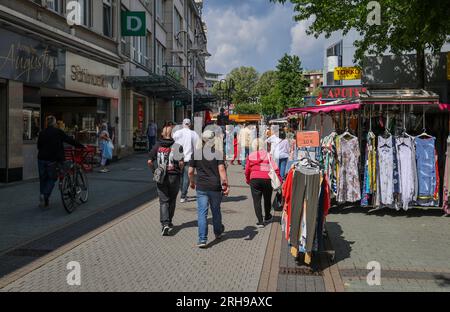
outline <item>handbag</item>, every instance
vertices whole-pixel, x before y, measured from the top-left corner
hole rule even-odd
[[[270,154],[268,154],[269,162],[270,167],[269,176],[271,180],[272,189],[277,190],[281,189],[282,184],[272,164],[272,159],[270,156]]]

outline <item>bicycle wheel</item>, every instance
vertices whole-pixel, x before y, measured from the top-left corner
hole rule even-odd
[[[77,198],[81,203],[86,203],[88,200],[89,193],[87,176],[85,174],[81,169],[80,167],[76,172],[76,177],[75,182],[76,186]]]
[[[60,189],[62,202],[65,209],[68,213],[72,213],[77,208],[76,195],[76,191],[75,182],[72,177],[69,173],[66,173],[61,184],[61,188]]]

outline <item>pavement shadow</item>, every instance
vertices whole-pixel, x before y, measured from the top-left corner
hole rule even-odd
[[[249,198],[246,196],[242,195],[240,196],[228,197],[224,197],[222,201],[223,202],[238,202],[247,200]]]
[[[226,230],[221,239],[217,239],[208,244],[207,248],[211,248],[216,245],[224,242],[231,239],[253,240],[254,238],[258,233],[257,228],[253,226],[248,226],[241,230],[236,230],[228,231]]]
[[[151,201],[157,197],[154,187],[133,198],[96,212],[93,214],[55,231],[29,243],[19,246],[12,250],[0,255],[0,278],[5,276],[35,261],[53,251],[71,242],[75,241],[81,237],[101,227]],[[83,209],[82,205],[79,209]]]
[[[436,275],[435,278],[440,287],[450,287],[450,276],[438,275]]]
[[[354,241],[347,241],[343,235],[344,233],[341,226],[335,222],[327,222],[326,224],[327,236],[323,238],[325,241],[326,249],[331,249],[334,253],[334,259],[333,264],[336,264],[346,259],[350,258],[352,249],[351,245],[355,243]]]
[[[331,208],[329,213],[338,215],[353,214],[359,213],[359,214],[379,216],[386,216],[407,218],[426,217],[439,217],[446,216],[442,209],[438,208],[412,208],[407,211],[402,210],[398,211],[391,208],[387,208],[375,209],[351,205],[336,205]]]

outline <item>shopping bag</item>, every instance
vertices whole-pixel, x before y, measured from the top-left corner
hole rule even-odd
[[[105,144],[103,144],[103,148],[102,155],[105,159],[111,160],[113,157],[113,147],[114,147],[111,141],[109,141]]]
[[[270,156],[270,154],[268,154],[270,167],[269,176],[271,180],[271,183],[273,190],[277,190],[281,189],[282,183],[279,178],[272,164],[272,159]]]

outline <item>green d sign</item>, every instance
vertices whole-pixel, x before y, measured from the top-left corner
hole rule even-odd
[[[145,12],[121,12],[121,35],[125,37],[126,36],[146,36],[146,16]]]
[[[180,100],[176,100],[178,101],[175,101],[175,107],[181,107],[182,106],[182,102]]]

